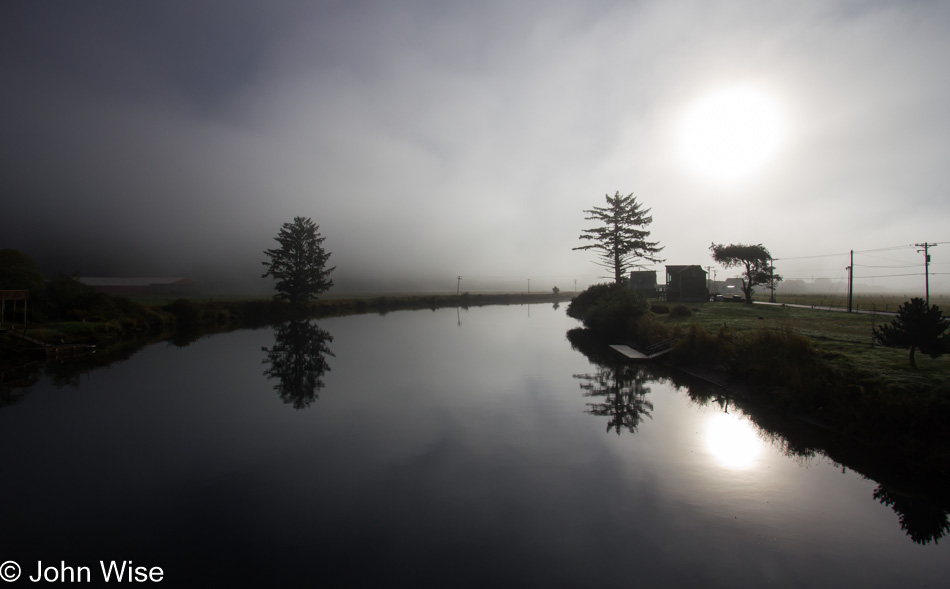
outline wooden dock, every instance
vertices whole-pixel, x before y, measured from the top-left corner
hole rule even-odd
[[[34,354],[42,354],[49,357],[76,356],[95,352],[95,345],[91,344],[49,344],[20,332],[13,329],[3,328],[2,331],[31,344],[31,347],[21,348],[25,351]]]
[[[651,358],[642,353],[628,346],[624,345],[610,345],[611,348],[630,359],[635,360],[647,360]]]
[[[44,352],[47,357],[63,357],[83,355],[96,352],[96,346],[91,344],[58,344],[56,345],[49,345],[39,348],[34,348],[33,351],[43,354]]]
[[[33,344],[37,346],[46,346],[47,344],[37,339],[27,335],[23,332],[18,331],[11,327],[2,326],[4,327],[0,327],[0,331],[7,333],[14,337],[27,342]]]
[[[636,350],[626,345],[610,345],[609,347],[615,350],[629,359],[636,361],[645,361],[654,359],[669,353],[677,341],[673,339],[649,346],[646,350],[646,353]]]

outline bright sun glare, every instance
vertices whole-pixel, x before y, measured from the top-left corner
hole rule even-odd
[[[706,424],[706,445],[707,449],[720,465],[733,470],[742,470],[754,466],[764,444],[757,436],[752,426],[746,421],[741,419],[738,415],[729,413],[719,413],[710,416]]]
[[[733,180],[747,175],[771,158],[778,148],[782,135],[781,118],[774,102],[766,93],[751,87],[741,86],[716,91],[699,100],[687,112],[680,129],[680,143],[683,156],[690,167],[710,178],[721,180]]]

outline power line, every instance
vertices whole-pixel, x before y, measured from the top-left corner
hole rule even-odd
[[[898,277],[915,276],[919,277],[924,275],[924,273],[913,273],[911,274],[897,274],[887,275],[871,276],[867,276],[862,275],[858,278],[883,278]],[[930,275],[950,275],[950,273],[930,273]]]
[[[878,252],[893,251],[922,246],[922,244],[903,244],[892,246],[863,250],[852,250],[856,254],[865,254]],[[839,253],[834,253],[818,254],[806,256],[784,257],[775,257],[772,261],[783,261],[807,259],[843,256],[848,256],[852,252],[843,252]],[[950,242],[934,242],[929,245],[931,246],[950,243]]]
[[[888,257],[881,256],[865,255],[864,257],[871,258],[877,260],[881,260],[893,262],[905,263],[907,261]]]
[[[789,257],[777,258],[773,258],[773,261],[782,261],[795,260],[808,259],[830,257],[845,256],[849,255],[848,251],[843,253],[825,254],[821,254],[809,256]]]
[[[826,277],[800,276],[783,277],[783,281],[798,280],[806,281],[811,280],[835,281],[846,280],[846,277],[842,277],[840,273],[832,278]],[[855,275],[855,279],[876,278],[904,277],[909,276],[923,276],[923,273],[913,273],[911,274],[872,275],[867,275],[859,274]],[[950,272],[937,273],[931,272],[930,276],[945,276],[950,275]]]
[[[907,248],[911,248],[915,246],[912,244],[908,244],[906,245],[894,246],[883,248],[864,250],[856,250],[855,254],[856,253],[867,253],[885,251],[892,251]]]
[[[820,254],[805,256],[773,258],[774,261],[782,261],[806,259],[821,258],[828,257],[849,256],[852,252],[848,252]],[[864,253],[885,251],[889,251],[906,248],[907,247],[915,247],[912,245],[904,245],[900,246],[896,246],[867,250],[854,250],[853,253]]]

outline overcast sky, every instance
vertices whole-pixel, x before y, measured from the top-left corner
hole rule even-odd
[[[539,289],[583,287],[610,273],[594,266],[592,252],[571,251],[586,226],[583,210],[604,204],[605,194],[632,193],[653,212],[652,237],[665,246],[666,263],[711,265],[709,243],[763,243],[786,278],[842,278],[854,248],[857,282],[923,292],[923,256],[910,244],[932,242],[931,291],[950,291],[950,80],[950,3],[937,1],[479,1],[252,1],[5,2],[0,35],[0,189],[3,195],[1,245],[31,253],[47,272],[78,270],[82,275],[186,275],[212,285],[234,281],[260,287],[263,255],[282,223],[300,214],[318,222],[336,270],[337,291],[407,289],[454,291],[458,274],[464,290]],[[720,164],[721,150],[697,143],[696,135],[716,116],[742,132],[742,114],[762,111],[757,128],[745,133],[735,170]]]

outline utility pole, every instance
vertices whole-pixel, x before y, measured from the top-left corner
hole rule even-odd
[[[457,296],[459,296],[460,292],[460,282],[462,278],[461,275],[458,275],[457,278],[458,282],[457,283]]]
[[[529,295],[530,293],[530,278],[528,278],[527,281],[527,291]]]
[[[774,273],[774,268],[773,261],[770,257],[769,261],[770,279],[769,283],[770,289],[770,296],[769,303],[775,303],[775,299],[774,292],[775,288]]]
[[[577,279],[573,279],[574,285],[574,291],[576,294],[577,290]]]
[[[935,247],[937,243],[925,243],[921,244],[919,243],[914,246],[924,249],[918,249],[917,252],[919,253],[923,252],[925,257],[925,282],[926,302],[929,307],[929,261],[930,263],[929,247]]]
[[[853,249],[850,252],[850,263],[852,264],[847,267],[848,273],[848,313],[852,313],[853,287]]]

